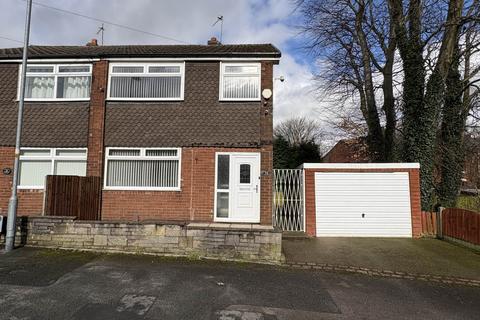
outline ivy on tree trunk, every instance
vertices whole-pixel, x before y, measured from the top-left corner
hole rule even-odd
[[[464,136],[467,114],[465,106],[462,99],[463,93],[463,84],[459,69],[458,54],[449,71],[446,84],[446,94],[443,112],[440,134],[439,152],[441,157],[440,164],[441,181],[437,190],[441,206],[450,207],[455,205],[457,196],[459,192],[464,165],[465,154],[464,143]],[[458,46],[456,50],[458,53]]]

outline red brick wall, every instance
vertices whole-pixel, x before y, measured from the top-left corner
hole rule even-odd
[[[311,236],[316,236],[315,201],[315,172],[409,172],[409,181],[411,205],[412,223],[412,233],[414,237],[420,237],[422,232],[420,198],[420,190],[419,169],[305,169],[305,209],[306,229],[306,233]]]
[[[261,224],[272,224],[272,205],[273,189],[273,147],[273,94],[272,97],[267,100],[262,97],[262,104],[260,114],[260,133],[262,149],[261,167],[261,171],[265,171],[269,174],[262,176],[261,195]],[[261,65],[261,90],[268,89],[273,90],[273,62],[269,61],[263,61]]]
[[[4,175],[3,173],[0,173],[0,214],[5,215],[8,209],[8,203],[11,192],[12,178],[12,174],[8,175]],[[0,169],[9,168],[13,170],[14,158],[14,147],[2,147],[0,150]]]
[[[88,153],[87,164],[87,176],[102,176],[103,169],[104,149],[104,137],[105,115],[105,101],[107,88],[108,68],[108,61],[103,60],[98,62],[93,63],[92,78],[92,84],[90,100],[89,117]]]
[[[103,190],[102,220],[169,220],[192,221],[213,221],[214,207],[215,152],[261,152],[261,170],[270,172],[268,176],[261,177],[261,224],[271,224],[272,206],[272,197],[271,172],[272,152],[272,148],[269,146],[261,149],[251,148],[246,149],[218,148],[182,148],[181,178],[181,191],[123,191]]]
[[[43,190],[24,190],[20,189],[18,192],[18,205],[17,214],[18,216],[27,215],[40,215],[43,210]],[[7,175],[0,173],[0,215],[6,215],[8,210],[8,204],[11,193],[13,174]],[[0,169],[7,168],[11,168],[13,171],[14,159],[14,147],[0,147]]]

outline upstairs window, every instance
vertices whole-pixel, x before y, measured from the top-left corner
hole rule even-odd
[[[260,74],[261,68],[260,63],[221,63],[220,96],[220,100],[241,101],[253,101],[260,100],[260,81],[261,77]]]
[[[48,101],[55,100],[89,100],[91,83],[91,65],[27,65],[26,81],[25,100],[31,100],[40,101],[44,100]]]
[[[110,65],[109,80],[109,99],[114,100],[183,100],[184,92],[184,63],[163,63],[159,64],[155,63],[141,64],[112,64]]]

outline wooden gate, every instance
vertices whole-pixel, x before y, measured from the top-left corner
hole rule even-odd
[[[44,214],[52,216],[75,216],[81,220],[100,220],[101,200],[102,182],[100,177],[89,177],[50,175],[46,179],[45,202]]]

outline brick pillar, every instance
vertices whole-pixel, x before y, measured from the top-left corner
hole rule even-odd
[[[88,154],[87,163],[87,176],[102,176],[103,170],[104,135],[106,98],[108,70],[108,62],[104,60],[93,63],[92,83],[90,99],[89,120]]]
[[[316,236],[316,215],[315,192],[315,172],[312,170],[304,170],[304,187],[305,193],[304,197],[305,203],[305,210],[304,214],[305,224],[305,231],[307,235],[314,237]]]
[[[411,208],[412,230],[412,236],[416,238],[420,237],[422,233],[421,211],[420,186],[420,169],[410,169],[409,172],[410,194]]]
[[[267,100],[262,97],[260,112],[260,132],[261,154],[262,159],[261,164],[262,177],[261,178],[261,224],[266,224],[271,225],[272,223],[273,179],[272,181],[273,175],[273,96]],[[273,62],[269,61],[263,61],[261,64],[261,90],[268,89],[273,90]]]

